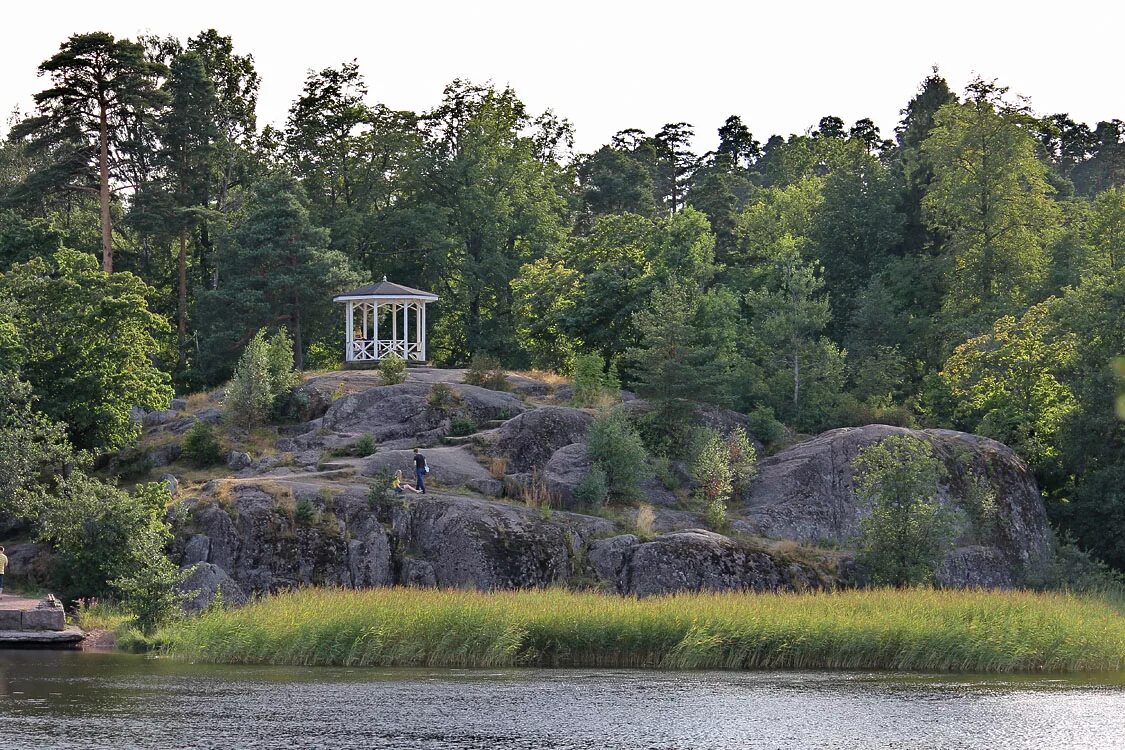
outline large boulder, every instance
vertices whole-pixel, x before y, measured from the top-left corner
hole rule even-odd
[[[750,549],[723,535],[699,529],[689,529],[666,534],[646,542],[633,535],[625,535],[596,541],[591,545],[587,558],[596,576],[618,593],[642,596],[688,591],[788,591],[818,589],[823,586],[820,576],[810,566],[777,558],[764,551]]]
[[[578,409],[555,406],[544,406],[525,412],[503,424],[498,430],[495,443],[496,450],[508,459],[509,470],[516,472],[528,472],[542,468],[559,449],[572,444],[584,442],[593,420],[591,415]]]
[[[197,612],[209,608],[215,601],[216,597],[220,597],[224,605],[239,606],[246,603],[247,598],[241,587],[220,567],[211,563],[201,562],[191,566],[185,579],[177,585],[177,590],[186,597],[182,605],[184,610],[189,613]]]
[[[760,461],[758,476],[741,503],[746,522],[740,525],[741,530],[774,538],[851,545],[861,532],[861,520],[870,514],[870,502],[857,494],[852,464],[861,449],[893,435],[908,435],[928,442],[949,471],[949,481],[940,488],[939,503],[955,508],[975,475],[988,481],[997,497],[997,516],[991,529],[973,529],[963,513],[957,531],[957,546],[973,546],[992,550],[988,554],[960,552],[943,567],[949,580],[970,582],[975,575],[980,580],[1017,583],[1034,574],[1050,557],[1049,530],[1038,487],[1026,463],[1008,447],[987,438],[949,430],[918,430],[882,425],[831,430]],[[968,575],[966,561],[969,557],[985,567]]]
[[[580,442],[563,446],[554,452],[542,467],[541,478],[550,494],[563,508],[576,509],[578,504],[574,496],[575,489],[588,475],[593,464],[586,443]],[[652,505],[670,507],[678,505],[678,499],[653,476],[641,482],[639,489],[644,500]]]
[[[444,409],[429,404],[428,397],[433,385],[425,382],[407,382],[401,384],[374,388],[337,399],[326,411],[320,424],[321,430],[352,435],[369,434],[379,443],[400,443],[399,448],[414,445],[431,445],[448,433],[451,415],[460,414],[479,424],[494,420],[507,419],[523,413],[527,408],[515,395],[462,384],[449,385],[457,403]]]

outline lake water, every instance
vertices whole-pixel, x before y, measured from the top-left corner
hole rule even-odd
[[[907,748],[1116,748],[1125,744],[1125,675],[1070,677],[999,677],[840,672],[659,672],[604,670],[430,670],[238,667],[189,664],[124,655],[36,651],[1,651],[0,656],[0,748],[217,748],[558,749]]]

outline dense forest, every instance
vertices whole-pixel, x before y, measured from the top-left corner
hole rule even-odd
[[[569,371],[577,354],[595,354],[625,385],[642,392],[727,406],[751,415],[756,435],[767,444],[835,427],[878,422],[955,428],[984,434],[1013,446],[1037,472],[1055,526],[1110,565],[1125,570],[1125,424],[1115,416],[1115,358],[1125,352],[1125,123],[1115,118],[1084,125],[1061,113],[1044,116],[996,82],[979,78],[957,93],[935,69],[905,101],[894,131],[826,115],[804,133],[763,135],[732,114],[699,154],[692,124],[672,121],[653,134],[627,126],[594,153],[574,153],[572,125],[560,114],[530,112],[513,90],[455,79],[428,112],[397,111],[378,103],[355,62],[310,73],[283,127],[259,126],[255,116],[259,79],[252,56],[211,29],[189,39],[76,34],[39,67],[47,87],[35,95],[36,111],[12,117],[0,154],[0,434],[9,446],[38,446],[0,469],[0,490],[25,503],[36,490],[24,481],[74,448],[96,454],[122,449],[137,437],[130,408],[161,408],[170,396],[224,383],[245,346],[261,328],[289,330],[298,368],[321,369],[339,366],[344,336],[333,293],[382,276],[441,295],[431,317],[430,354],[438,365],[458,366],[485,354],[512,368]]]

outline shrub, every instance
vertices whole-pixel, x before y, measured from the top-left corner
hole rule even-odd
[[[383,385],[392,385],[404,383],[407,378],[407,368],[406,361],[393,353],[388,356],[379,360],[378,369]]]
[[[371,434],[365,433],[352,444],[352,451],[355,456],[368,456],[374,453],[377,448],[374,438]]]
[[[394,495],[392,488],[393,486],[394,474],[389,467],[384,466],[377,471],[373,478],[373,484],[368,495],[368,505],[369,509],[374,511],[381,505],[392,499]]]
[[[937,502],[939,484],[947,475],[944,465],[933,453],[927,442],[903,435],[889,437],[860,451],[854,462],[859,493],[872,501],[872,513],[862,524],[859,560],[870,570],[874,582],[899,586],[930,582],[940,560],[952,541],[952,528],[948,515]]]
[[[620,385],[614,368],[608,373],[603,368],[603,361],[600,356],[593,354],[580,354],[575,357],[572,368],[574,380],[572,402],[579,407],[590,407],[601,406],[616,400]]]
[[[726,447],[733,485],[732,491],[740,493],[744,492],[757,473],[757,454],[744,429],[740,426],[735,426],[728,435],[726,441]]]
[[[499,361],[489,355],[477,354],[472,359],[464,379],[466,383],[483,387],[493,390],[506,391],[510,388],[506,374]]]
[[[311,524],[315,516],[315,508],[311,502],[305,498],[301,498],[295,506],[294,515],[294,520],[297,525],[304,526],[312,525]]]
[[[679,489],[681,485],[680,478],[673,466],[672,462],[667,456],[656,456],[651,463],[656,477],[665,488],[671,491]]]
[[[765,406],[760,406],[748,415],[750,429],[757,439],[767,446],[775,446],[785,437],[785,426],[775,418],[772,408]]]
[[[707,506],[708,512],[716,502],[724,503],[731,495],[734,479],[727,445],[716,431],[705,428],[697,433],[697,445],[691,466],[692,475],[698,484],[699,490]]]
[[[503,480],[507,470],[508,460],[505,456],[495,456],[490,459],[489,468],[489,472],[493,479],[499,480]]]
[[[704,514],[705,520],[709,527],[716,531],[722,532],[728,530],[730,525],[729,521],[727,505],[722,498],[716,498],[707,503]]]
[[[574,490],[575,500],[582,506],[593,508],[602,506],[606,501],[608,494],[607,479],[605,471],[599,465],[593,465],[589,472],[578,484]]]
[[[616,501],[632,501],[640,497],[639,483],[650,476],[646,461],[647,453],[639,435],[621,411],[615,410],[598,416],[592,423],[587,438],[589,452],[595,464],[605,473],[609,499]]]
[[[294,370],[293,346],[286,330],[282,329],[268,339],[264,327],[248,343],[237,364],[224,401],[224,407],[228,416],[235,424],[248,430],[266,420],[271,413],[278,398],[293,388],[300,381],[300,374]]]
[[[222,447],[212,426],[208,423],[200,420],[194,423],[187,432],[182,443],[182,457],[196,467],[203,468],[220,463],[223,459]]]
[[[465,436],[473,434],[477,431],[477,425],[468,417],[462,415],[458,415],[453,417],[450,423],[450,434],[453,436]]]
[[[448,384],[439,382],[433,385],[427,397],[427,401],[430,406],[443,411],[458,405],[461,401],[459,394],[451,388]]]

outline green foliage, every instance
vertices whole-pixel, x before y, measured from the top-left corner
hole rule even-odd
[[[459,394],[455,391],[446,383],[438,382],[432,386],[427,396],[427,401],[431,407],[443,411],[450,409],[458,405],[461,401]]]
[[[457,437],[470,435],[476,432],[478,428],[474,421],[469,417],[462,415],[456,415],[451,419],[450,426],[450,435]]]
[[[0,304],[9,303],[19,335],[19,367],[22,379],[30,383],[40,408],[51,420],[66,423],[70,438],[77,447],[107,451],[121,448],[137,437],[140,429],[128,417],[136,405],[150,411],[166,407],[173,394],[169,377],[153,363],[160,350],[156,336],[169,330],[166,321],[149,310],[148,299],[153,291],[131,273],[105,274],[90,255],[62,249],[49,259],[38,258],[14,267],[0,278]]]
[[[343,365],[342,346],[334,343],[322,341],[315,341],[309,345],[305,355],[305,369],[314,371],[321,370],[337,370]]]
[[[776,446],[785,436],[785,426],[775,418],[773,410],[768,406],[763,406],[758,407],[748,415],[748,425],[753,435],[766,446]]]
[[[362,457],[369,456],[376,452],[377,446],[373,436],[369,433],[365,433],[348,447],[348,454]]]
[[[593,354],[579,354],[573,359],[572,370],[574,380],[572,401],[578,407],[592,407],[604,405],[608,401],[615,398],[619,389],[614,373],[605,371],[602,358]]]
[[[227,416],[235,425],[248,430],[268,419],[280,397],[289,392],[300,380],[300,376],[293,368],[292,342],[284,328],[268,338],[266,329],[260,329],[248,343],[239,360],[227,390],[224,406]]]
[[[926,442],[907,436],[892,436],[862,449],[853,463],[857,476],[857,490],[872,503],[871,515],[863,521],[863,530],[860,540],[860,559],[876,583],[903,586],[930,582],[942,557],[952,542],[951,521],[937,499],[940,483],[948,477],[945,468]]]
[[[691,465],[692,475],[698,485],[698,489],[710,514],[712,505],[723,503],[725,516],[725,502],[730,498],[734,481],[731,463],[727,445],[717,431],[707,428],[697,430],[695,451]]]
[[[393,486],[394,476],[394,472],[388,467],[384,466],[379,468],[373,478],[373,482],[367,498],[369,510],[376,511],[382,505],[394,498]]]
[[[172,535],[163,518],[169,498],[163,483],[140,485],[130,494],[75,470],[61,487],[41,504],[37,513],[39,537],[53,548],[60,561],[58,585],[63,598],[131,596],[147,611],[159,610],[160,590],[170,591],[174,576],[170,576],[164,551]]]
[[[18,379],[15,373],[0,370],[0,497],[5,498],[0,516],[31,516],[50,494],[56,491],[64,470],[73,461],[72,449],[66,437],[65,425],[54,422],[34,409],[35,401],[30,385]]]
[[[407,366],[405,360],[392,353],[392,354],[379,360],[378,368],[381,380],[384,385],[394,385],[404,383],[407,378]]]
[[[306,498],[302,498],[295,504],[294,515],[294,522],[299,526],[310,526],[314,522],[316,514],[316,510],[311,501]]]
[[[202,421],[197,421],[189,428],[182,442],[182,457],[194,466],[202,468],[220,463],[223,459],[222,447],[213,427],[209,423]]]
[[[507,380],[507,375],[499,361],[490,355],[482,354],[475,354],[472,359],[470,366],[467,370],[464,379],[466,383],[494,390],[503,391],[509,390],[510,386]]]
[[[1004,101],[1005,89],[977,78],[968,88],[966,102],[944,104],[934,116],[934,127],[922,148],[932,166],[934,177],[922,203],[930,228],[948,235],[946,250],[951,266],[949,291],[943,304],[955,342],[981,332],[989,322],[1026,306],[1045,277],[1050,231],[1059,224],[1060,212],[1051,199],[1046,167],[1036,157],[1036,141],[1023,125],[1024,112]]]
[[[704,511],[704,517],[705,521],[710,528],[720,532],[724,532],[730,529],[730,525],[727,502],[721,497],[715,497],[706,504]]]
[[[600,465],[595,464],[574,489],[574,498],[582,507],[595,508],[603,506],[606,502],[609,492],[607,475]]]
[[[680,488],[681,484],[680,476],[675,469],[670,458],[666,456],[653,456],[652,463],[652,468],[655,476],[662,486],[671,491],[674,491]]]
[[[650,475],[646,462],[647,454],[641,438],[622,412],[615,410],[597,416],[590,428],[586,441],[595,466],[604,471],[609,499],[615,502],[630,502],[640,498],[639,484]]]
[[[746,432],[741,426],[735,426],[728,434],[725,442],[725,446],[731,472],[732,486],[733,491],[740,495],[746,491],[757,473],[757,453]]]

